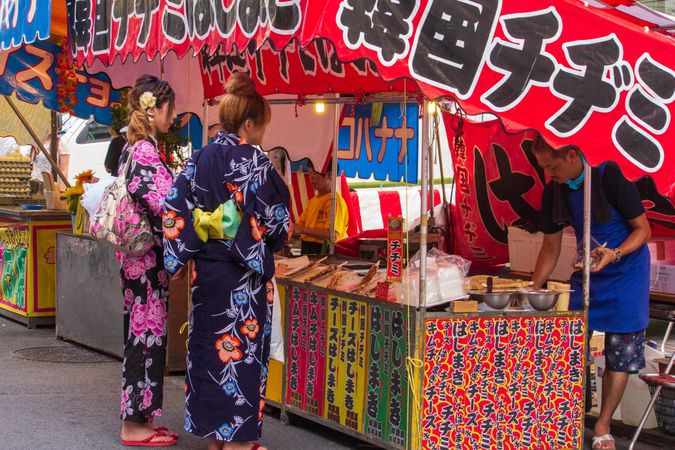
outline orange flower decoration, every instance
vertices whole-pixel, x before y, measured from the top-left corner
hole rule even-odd
[[[259,226],[259,222],[254,215],[250,218],[251,232],[252,236],[257,242],[261,241],[266,232],[266,227],[264,226]]]
[[[229,192],[231,193],[235,192],[235,199],[236,203],[240,203],[243,199],[243,194],[239,191],[238,186],[237,184],[229,183],[229,181],[226,185]]]
[[[257,335],[259,331],[259,327],[257,319],[250,319],[245,321],[243,326],[240,327],[240,332],[245,335],[250,339],[254,339]]]
[[[176,239],[180,234],[180,230],[184,229],[185,223],[184,218],[178,217],[174,211],[169,211],[163,215],[163,231],[164,235],[167,239],[172,240]]]
[[[227,363],[231,361],[239,361],[242,357],[242,353],[239,347],[241,345],[241,341],[236,337],[229,334],[225,334],[215,342],[215,347],[218,353],[218,356],[223,363]]]

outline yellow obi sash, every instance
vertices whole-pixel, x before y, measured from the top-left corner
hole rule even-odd
[[[234,239],[238,230],[241,220],[242,213],[238,211],[236,204],[232,199],[220,205],[213,213],[196,208],[193,213],[193,219],[195,230],[197,235],[204,243],[211,239]]]

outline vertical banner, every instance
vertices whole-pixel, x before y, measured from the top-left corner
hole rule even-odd
[[[325,410],[324,417],[332,422],[340,423],[340,412],[338,395],[344,390],[344,380],[340,378],[340,368],[341,360],[340,349],[342,341],[340,310],[340,298],[333,296],[329,296],[327,306],[326,367],[326,387]]]
[[[388,307],[373,302],[370,306],[369,354],[367,390],[365,414],[365,425],[364,432],[384,441],[386,428],[388,412],[389,382],[390,374],[387,368],[389,363],[385,359],[385,350],[384,337],[387,332],[384,321],[384,310],[390,311]]]
[[[387,228],[388,232],[387,247],[387,272],[386,277],[387,281],[400,283],[402,279],[403,263],[403,221],[402,217],[390,217],[388,219]]]
[[[473,261],[479,265],[496,265],[508,262],[508,226],[537,222],[545,180],[543,171],[537,164],[531,148],[536,132],[528,131],[515,134],[506,133],[499,121],[481,122],[464,121],[460,129],[456,125],[456,118],[449,114],[443,114],[452,156],[456,183],[453,222],[455,238],[453,252]],[[454,134],[460,132],[462,137],[454,139]]]
[[[422,447],[429,449],[447,448],[464,449],[539,449],[579,448],[582,444],[581,433],[583,425],[583,398],[582,373],[584,365],[583,350],[583,319],[579,317],[513,317],[509,318],[433,319],[426,320],[424,375],[422,407]]]
[[[305,391],[306,397],[305,410],[310,413],[319,416],[323,415],[324,401],[324,397],[326,354],[326,296],[311,289],[308,293],[308,333],[307,338],[308,344],[307,367]]]
[[[328,322],[326,372],[326,403],[327,419],[359,432],[363,429],[363,414],[366,385],[366,367],[367,363],[366,340],[368,321],[368,304],[359,300],[345,299],[331,296],[328,300]],[[335,337],[340,337],[336,342]]]
[[[302,351],[305,329],[302,325],[305,320],[302,316],[303,304],[306,297],[306,292],[296,287],[291,287],[290,290],[288,312],[289,310],[289,328],[288,332],[290,337],[288,351],[286,403],[291,406],[302,409],[304,405],[304,397],[305,387],[306,353]]]
[[[404,448],[406,442],[407,420],[408,381],[406,367],[406,357],[408,353],[407,338],[409,325],[402,309],[392,309],[391,314],[391,327],[389,332],[391,336],[391,347],[389,367],[391,371],[388,408],[389,412],[386,431],[387,441],[391,444]]]
[[[358,322],[355,322],[356,328],[353,333],[357,336],[357,354],[355,366],[355,390],[354,403],[351,411],[346,411],[349,419],[351,415],[351,427],[360,433],[363,429],[363,413],[365,404],[367,375],[368,359],[366,336],[368,335],[368,316],[369,308],[367,303],[359,300],[356,304],[358,311]]]

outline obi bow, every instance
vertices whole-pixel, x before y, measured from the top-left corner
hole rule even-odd
[[[234,201],[230,200],[220,205],[214,212],[204,211],[198,208],[194,209],[193,217],[194,225],[197,236],[205,243],[210,239],[232,239],[236,236],[241,220],[241,214],[238,210]]]

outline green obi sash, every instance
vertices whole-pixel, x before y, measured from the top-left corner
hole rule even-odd
[[[236,204],[232,199],[220,205],[214,212],[204,211],[198,208],[194,209],[193,219],[195,230],[197,235],[204,243],[211,239],[234,239],[238,230],[241,220],[242,213],[238,211]]]

